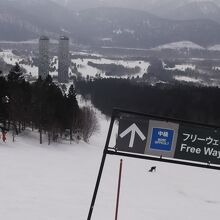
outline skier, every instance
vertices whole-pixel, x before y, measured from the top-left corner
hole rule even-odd
[[[2,137],[3,142],[6,142],[6,135],[8,130],[4,127],[0,126],[1,131],[2,135],[0,135],[1,139]]]
[[[156,172],[156,166],[152,166],[149,170],[149,172]]]
[[[7,132],[6,131],[2,131],[2,138],[3,142],[6,142],[6,136]]]

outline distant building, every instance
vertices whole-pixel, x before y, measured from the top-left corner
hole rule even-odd
[[[49,74],[49,38],[45,36],[41,36],[39,40],[39,60],[38,71],[38,75],[41,76],[42,79],[46,79],[46,78]]]
[[[59,40],[59,44],[58,59],[58,82],[63,83],[64,83],[68,82],[69,64],[69,38],[64,36],[61,36]]]

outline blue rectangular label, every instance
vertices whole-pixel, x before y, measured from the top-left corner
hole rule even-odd
[[[153,128],[152,130],[152,134],[150,146],[151,149],[167,151],[171,151],[172,147],[172,145],[174,134],[174,130],[161,128]]]

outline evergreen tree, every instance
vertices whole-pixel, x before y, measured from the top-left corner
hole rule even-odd
[[[2,123],[6,128],[6,121],[7,121],[9,116],[8,113],[8,104],[7,83],[6,79],[4,77],[0,77],[0,123]]]
[[[20,79],[22,79],[22,72],[20,67],[18,63],[16,63],[15,66],[12,67],[8,75],[8,81],[11,82],[16,82]]]
[[[20,131],[20,126],[23,113],[23,101],[24,95],[23,97],[24,92],[22,89],[22,84],[24,81],[22,74],[23,74],[20,67],[18,63],[16,63],[16,65],[12,67],[8,75],[8,87],[9,107],[9,118],[12,124],[13,128],[13,135],[15,131],[17,135]],[[17,124],[19,125],[17,128]]]
[[[71,85],[68,92],[66,103],[67,103],[68,119],[68,126],[70,130],[70,137],[71,141],[73,139],[72,135],[74,131],[74,130],[77,126],[77,118],[79,114],[79,108],[78,103],[76,97],[76,92],[73,85]]]

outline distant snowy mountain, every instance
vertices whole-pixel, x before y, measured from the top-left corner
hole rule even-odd
[[[56,38],[61,34],[66,34],[73,39],[73,41],[79,44],[84,44],[94,46],[128,47],[131,48],[151,48],[160,45],[180,41],[190,41],[205,47],[220,44],[220,25],[215,22],[208,19],[203,19],[180,21],[160,18],[152,14],[145,11],[130,9],[102,7],[103,8],[94,8],[75,12],[52,1],[36,0],[19,0],[19,5],[17,0],[0,0],[0,40],[17,41],[21,41],[36,38],[43,34],[45,34],[52,38]]]
[[[189,41],[204,46],[216,44],[220,41],[219,35],[220,33],[220,25],[215,22],[208,20],[200,20],[178,21],[166,19],[162,19],[149,13],[138,10],[115,8],[97,8],[95,9],[88,9],[76,14],[76,30],[79,30],[73,34],[75,39],[85,43],[90,42],[90,44],[97,45],[129,47],[149,48],[164,44],[180,41]]]
[[[75,11],[85,9],[100,7],[119,7],[143,10],[154,12],[158,12],[163,10],[172,9],[179,7],[192,2],[202,2],[205,0],[135,0],[137,1],[131,0],[50,0],[67,7],[70,8]],[[220,4],[219,0],[207,0],[205,1],[214,2],[220,5]]]
[[[165,18],[180,20],[184,20],[201,19],[209,19],[217,22],[220,23],[220,6],[214,2],[210,1],[203,1],[199,2],[192,2],[173,8],[171,7],[156,13],[158,15]]]
[[[72,12],[65,8],[50,1],[38,0],[18,0],[1,0],[0,3],[0,30],[1,28],[0,36],[0,40],[25,40],[35,38],[42,34],[46,34],[50,36],[55,36],[62,32],[62,29],[68,29],[71,22]]]
[[[218,0],[134,0],[81,0],[0,0],[2,1],[13,2],[19,4],[23,3],[27,4],[38,3],[42,3],[40,4],[51,2],[58,4],[67,8],[71,10],[77,11],[87,9],[101,7],[119,7],[126,8],[143,10],[150,11],[153,13],[155,12],[162,13],[163,10],[167,10],[170,9],[172,10],[181,6],[194,2],[211,2],[216,4],[220,6],[220,1]]]

